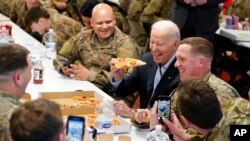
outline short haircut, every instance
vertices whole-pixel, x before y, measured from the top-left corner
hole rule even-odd
[[[24,47],[18,44],[10,43],[6,44],[0,45],[0,82],[5,82],[7,77],[8,76],[14,71],[18,70],[19,69],[24,69],[27,67],[28,67],[27,57],[29,53],[29,51]]]
[[[173,41],[174,44],[177,40],[179,43],[180,39],[180,31],[177,25],[171,21],[169,20],[163,20],[161,21],[156,22],[152,25],[151,29],[152,28],[151,30],[157,29],[161,30],[165,30],[167,35],[170,37],[171,41]]]
[[[81,15],[87,17],[91,18],[92,16],[92,11],[94,7],[98,4],[100,3],[96,0],[86,0],[85,2],[81,7],[80,11]]]
[[[201,37],[188,37],[190,38],[186,38],[181,41],[180,44],[189,44],[191,47],[191,51],[194,53],[200,54],[209,59],[212,61],[214,55],[214,51],[212,43],[208,41],[208,40]]]
[[[37,23],[41,17],[42,18],[48,19],[50,18],[50,14],[48,13],[46,9],[45,9],[40,6],[35,6],[33,7],[26,13],[24,18],[24,22],[27,27],[30,27],[31,26],[33,22],[36,22]]]
[[[63,134],[63,123],[62,116],[59,105],[52,101],[44,99],[38,99],[26,103],[22,105],[14,111],[10,119],[10,126],[11,136],[14,141],[56,141],[56,138],[59,134],[61,131]]]
[[[181,115],[182,115],[191,122],[201,128],[202,128],[206,129],[215,127],[216,124],[220,121],[222,117],[222,113],[220,105],[216,95],[214,91],[205,81],[201,80],[189,80],[180,83],[177,88],[178,97],[178,101],[179,108]]]

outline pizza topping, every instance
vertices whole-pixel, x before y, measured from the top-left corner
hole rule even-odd
[[[114,64],[116,68],[120,69],[123,68],[127,68],[132,67],[141,66],[146,64],[147,63],[140,60],[132,58],[118,58],[114,60]]]

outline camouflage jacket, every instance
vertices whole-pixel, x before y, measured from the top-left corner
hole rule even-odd
[[[223,113],[223,117],[220,121],[212,130],[210,134],[203,139],[205,141],[216,141],[214,140],[223,141],[229,141],[230,139],[230,125],[249,125],[250,123],[250,103],[248,100],[241,98],[237,98],[225,103],[224,101],[223,106],[224,108]]]
[[[28,9],[26,7],[25,0],[13,0],[11,5],[10,14],[10,19],[22,28],[24,29],[25,28],[24,19],[25,14]]]
[[[9,17],[10,9],[12,1],[13,0],[7,0],[9,1],[5,0],[0,0],[0,13],[4,14],[5,16]]]
[[[134,40],[130,37],[122,32],[116,27],[114,35],[109,38],[105,43],[99,43],[95,33],[93,29],[82,31],[78,34],[66,42],[60,50],[56,61],[54,61],[54,65],[58,71],[60,69],[60,65],[58,60],[63,60],[61,59],[67,60],[71,63],[77,61],[81,62],[83,66],[84,66],[90,70],[90,75],[88,80],[94,83],[98,87],[102,89],[108,82],[110,78],[110,64],[111,58],[124,57],[139,58],[138,51],[138,46]]]
[[[10,138],[9,124],[9,120],[14,109],[18,107],[21,103],[10,95],[5,92],[4,92],[0,90],[0,141],[8,141],[12,140]]]
[[[78,22],[64,15],[61,15],[60,14],[52,16],[52,23],[51,27],[57,35],[57,47],[56,49],[58,53],[64,43],[72,37],[76,35],[81,31],[82,25]]]
[[[236,90],[233,87],[210,72],[209,72],[204,76],[203,80],[206,81],[215,92],[216,94],[221,100],[226,101],[231,101],[233,98],[240,97],[240,96]],[[180,113],[178,112],[177,95],[178,95],[177,92],[173,91],[171,95],[172,102],[172,106],[176,113]]]
[[[148,23],[152,24],[158,21],[166,19],[169,19],[171,14],[171,10],[173,3],[173,1],[171,0],[150,0],[148,4],[144,9],[141,15],[141,22],[144,23]]]

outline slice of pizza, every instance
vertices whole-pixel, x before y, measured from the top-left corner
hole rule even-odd
[[[146,64],[147,63],[140,60],[132,58],[118,58],[116,59],[115,59],[114,63],[115,67],[119,69],[123,68],[127,68],[132,67],[141,66]]]

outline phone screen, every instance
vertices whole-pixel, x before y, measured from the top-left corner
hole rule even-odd
[[[69,140],[67,141],[82,141],[84,133],[85,123],[85,119],[82,117],[73,116],[69,116],[68,118],[67,125],[67,135],[69,136]]]
[[[159,96],[158,99],[158,109],[157,107],[158,114],[158,118],[161,119],[164,117],[168,119],[170,119],[171,107],[171,101],[170,97],[166,96]]]
[[[66,67],[70,67],[70,63],[68,61],[64,60],[60,60],[60,62],[64,67],[68,66]]]

